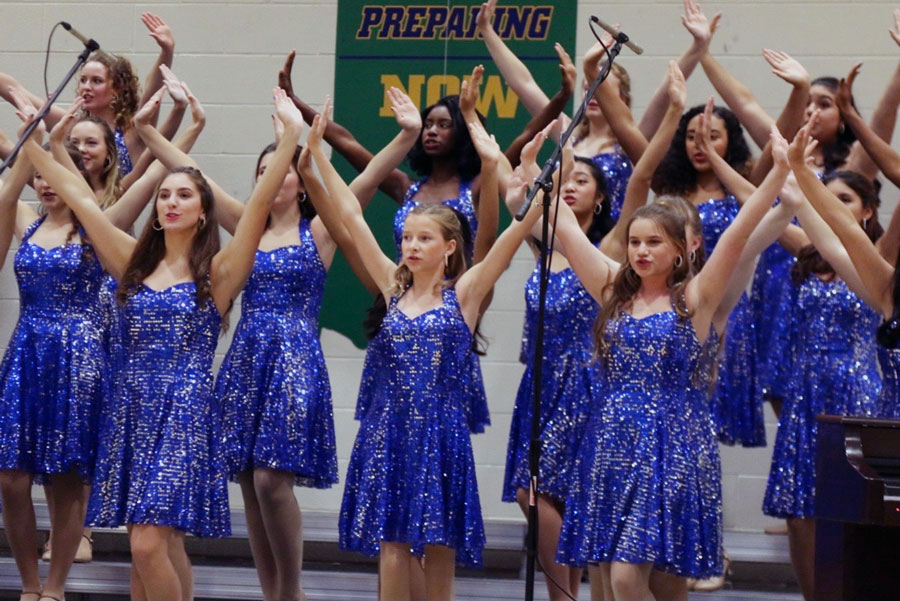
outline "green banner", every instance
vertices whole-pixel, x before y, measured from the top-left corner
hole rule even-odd
[[[486,69],[478,109],[487,119],[487,127],[504,148],[518,135],[531,118],[514,92],[506,85],[476,30],[476,18],[482,2],[468,1],[425,1],[413,3],[377,3],[360,0],[339,0],[334,97],[334,119],[346,127],[374,154],[398,133],[386,92],[391,86],[404,90],[420,109],[433,104],[443,96],[458,93],[463,79],[469,76],[474,66],[482,63]],[[539,85],[550,97],[559,89],[560,79],[557,56],[552,46],[557,42],[574,54],[577,2],[549,2],[530,4],[509,3],[496,7],[493,26],[515,54],[527,65]],[[342,257],[337,257],[329,275],[320,318],[321,326],[341,332],[362,348],[366,343],[361,322],[373,299],[355,277]],[[379,192],[367,209],[366,218],[389,257],[394,255],[392,225],[397,204]],[[335,152],[334,164],[348,182],[357,173]]]

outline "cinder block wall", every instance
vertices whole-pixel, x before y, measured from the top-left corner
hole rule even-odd
[[[297,48],[293,82],[298,93],[317,106],[333,88],[337,2],[307,0],[284,2],[247,0],[218,2],[47,2],[7,0],[0,5],[0,70],[13,74],[31,90],[40,94],[45,45],[53,23],[65,19],[110,50],[131,57],[143,78],[158,54],[139,18],[144,10],[158,13],[173,27],[177,41],[174,71],[187,81],[208,110],[208,125],[193,154],[205,171],[238,198],[249,194],[256,154],[272,138],[270,92],[286,52]],[[789,91],[787,84],[773,76],[760,55],[761,48],[783,49],[802,61],[813,76],[827,74],[843,76],[855,62],[866,62],[856,86],[856,101],[864,115],[869,115],[900,58],[900,50],[887,34],[893,2],[778,1],[760,0],[753,2],[720,2],[703,6],[709,17],[719,10],[725,14],[711,48],[723,64],[754,91],[770,114],[777,114]],[[483,511],[486,519],[522,519],[518,508],[499,501],[511,407],[522,370],[517,358],[523,314],[522,287],[534,265],[529,252],[521,251],[500,281],[483,327],[492,344],[482,366],[494,425],[474,440]],[[635,115],[639,115],[664,75],[667,61],[683,52],[691,39],[679,22],[683,4],[677,1],[612,0],[604,3],[579,1],[577,54],[581,55],[593,41],[586,24],[588,15],[597,14],[608,22],[619,23],[646,52],[639,58],[624,50],[621,61],[631,73]],[[769,523],[760,510],[772,447],[752,450],[722,448],[726,528],[754,531]],[[340,335],[326,330],[322,337],[333,387],[340,470],[342,479],[357,428],[353,414],[363,355]],[[0,274],[0,345],[6,345],[18,314],[17,292],[12,271],[12,249]],[[49,69],[51,87],[66,73],[77,51],[76,42],[58,30]],[[297,490],[303,508],[338,511],[343,488],[339,486],[327,491]],[[713,92],[700,69],[688,82],[690,104],[702,103]],[[18,122],[6,104],[0,105],[0,129],[13,136]],[[882,195],[884,224],[896,203],[897,191],[888,185]],[[774,418],[769,411],[767,429],[770,442],[774,440]],[[218,347],[219,359],[231,340],[227,335]],[[240,494],[232,489],[232,504],[240,506]],[[67,102],[74,97],[74,85],[62,97]]]

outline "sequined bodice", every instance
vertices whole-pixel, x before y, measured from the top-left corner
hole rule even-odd
[[[114,135],[119,165],[119,171],[121,176],[128,175],[133,169],[133,165],[125,139],[124,131],[120,128],[116,128],[114,131]]]
[[[96,256],[82,258],[82,244],[72,243],[44,249],[28,240],[43,220],[39,220],[29,228],[15,256],[14,266],[19,292],[22,315],[63,316],[82,316],[89,312],[96,310],[102,273],[102,269]]]
[[[632,394],[653,400],[653,405],[659,405],[665,398],[674,399],[684,398],[693,385],[692,378],[701,355],[701,346],[695,335],[692,323],[687,319],[680,318],[673,310],[654,314],[638,319],[624,312],[620,313],[619,318],[607,326],[607,338],[611,344],[604,370],[604,389],[617,395]]]
[[[877,354],[882,374],[882,396],[880,400],[878,416],[883,417],[892,417],[896,419],[900,418],[900,348],[889,348],[877,345]]]
[[[617,146],[616,151],[596,154],[591,158],[594,163],[603,173],[606,182],[607,194],[611,201],[611,215],[614,220],[618,221],[624,201],[627,185],[633,169],[630,159]]]
[[[857,359],[868,365],[874,365],[876,360],[876,346],[875,333],[879,323],[880,316],[847,287],[842,280],[827,282],[812,274],[800,287],[794,309],[796,317],[796,331],[801,334],[805,344],[803,349],[797,349],[801,353],[834,352],[854,353]]]
[[[466,249],[467,256],[471,261],[473,254],[473,245],[478,226],[477,214],[475,209],[471,187],[472,181],[460,181],[458,197],[444,200],[440,203],[457,211],[466,219],[471,237]],[[394,218],[394,239],[399,258],[404,223],[410,212],[419,204],[414,199],[420,188],[428,179],[424,179],[413,183],[408,189],[403,203],[396,212]]]
[[[589,358],[593,350],[592,328],[599,306],[583,286],[571,267],[557,272],[550,272],[547,290],[547,300],[545,314],[544,356],[558,357],[574,353],[578,353]],[[534,340],[538,309],[540,265],[538,263],[525,286],[526,309],[520,360],[524,363],[533,356]]]
[[[196,288],[194,282],[185,282],[157,291],[143,284],[128,300],[121,310],[123,321],[123,351],[128,362],[135,366],[138,371],[129,370],[132,376],[140,378],[141,371],[151,370],[153,374],[168,373],[173,377],[189,377],[200,371],[202,375],[210,374],[221,321],[219,313],[211,299],[207,300],[202,307],[198,307],[196,299]]]
[[[466,358],[472,346],[472,335],[462,316],[454,289],[444,289],[442,305],[413,318],[409,317],[398,308],[396,298],[392,300],[377,338],[376,349],[384,355],[386,372],[395,398],[384,398],[385,390],[381,390],[378,401],[385,402],[415,402],[423,397],[443,403],[447,397],[453,397],[464,411],[465,395],[460,392],[462,377],[465,373]]]
[[[289,314],[293,317],[308,320],[314,327],[317,323],[319,310],[321,306],[326,274],[313,238],[308,219],[300,222],[300,244],[278,248],[271,251],[257,250],[254,267],[243,292],[241,307],[242,313],[263,312]]]
[[[740,210],[740,206],[734,196],[730,195],[722,199],[712,199],[697,206],[701,218],[704,238],[707,253],[711,254],[723,233],[734,220]]]

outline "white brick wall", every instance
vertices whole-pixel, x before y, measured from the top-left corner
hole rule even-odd
[[[146,9],[161,15],[174,29],[177,42],[174,70],[188,82],[207,108],[208,125],[194,152],[202,167],[235,196],[248,196],[256,152],[271,139],[269,96],[285,53],[296,47],[294,82],[299,94],[316,105],[333,89],[336,3],[326,1],[134,2],[46,2],[5,0],[0,6],[0,70],[11,73],[37,94],[42,90],[43,52],[52,23],[65,19],[109,49],[130,56],[143,77],[155,59],[156,47],[138,18]],[[720,10],[725,14],[712,48],[723,63],[754,90],[770,114],[777,113],[788,92],[788,86],[773,76],[759,54],[763,47],[783,49],[802,61],[813,75],[844,75],[855,62],[866,61],[856,87],[856,103],[868,116],[900,57],[900,51],[887,34],[894,4],[887,2],[778,1],[762,0],[754,2],[720,2],[703,6],[709,16]],[[521,519],[518,507],[499,503],[509,419],[522,367],[517,363],[522,315],[522,286],[532,268],[531,254],[521,251],[497,286],[492,308],[484,319],[484,330],[492,342],[483,367],[494,426],[474,439],[484,517]],[[582,54],[593,41],[585,23],[590,13],[620,24],[647,52],[639,58],[624,50],[621,59],[632,75],[635,112],[639,115],[664,74],[666,61],[681,54],[690,39],[680,24],[681,1],[612,0],[605,2],[579,2],[577,51]],[[769,523],[760,510],[771,449],[722,449],[726,528],[755,530]],[[326,331],[322,335],[333,386],[340,472],[343,478],[356,427],[352,417],[363,355],[338,334]],[[17,315],[17,294],[9,257],[0,274],[0,345],[6,345]],[[50,86],[61,79],[77,52],[77,42],[58,30],[49,72]],[[342,488],[327,491],[297,490],[305,508],[338,509]],[[713,91],[700,70],[689,80],[689,104],[702,103]],[[0,127],[10,135],[18,128],[11,110],[0,106]],[[884,194],[883,223],[896,202],[896,190],[889,186]],[[767,413],[769,441],[774,439],[773,415]],[[240,495],[233,489],[232,503],[240,504]],[[225,337],[218,351],[224,352],[230,339]],[[63,97],[68,102],[73,96],[74,85]]]

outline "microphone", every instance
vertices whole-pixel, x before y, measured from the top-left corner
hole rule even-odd
[[[639,55],[643,53],[643,49],[632,42],[630,40],[627,35],[622,32],[617,30],[596,16],[591,16],[590,20],[598,25],[603,29],[613,36],[613,38],[622,43],[635,53]],[[624,35],[624,40],[619,38]]]
[[[82,43],[87,48],[92,52],[97,52],[103,56],[112,63],[115,63],[117,59],[100,48],[99,43],[94,40],[85,36],[67,22],[61,21],[60,23],[62,27]]]

